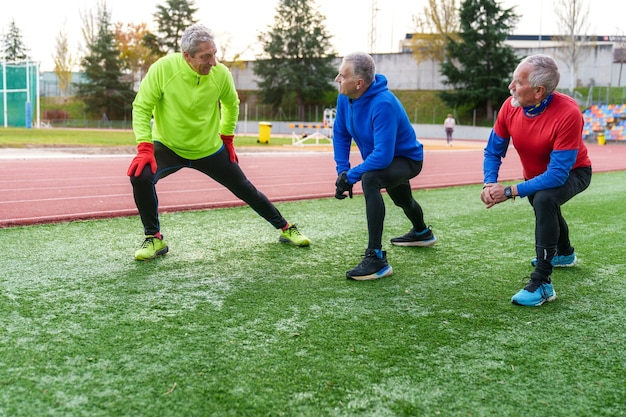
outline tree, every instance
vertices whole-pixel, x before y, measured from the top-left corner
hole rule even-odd
[[[458,40],[459,24],[458,12],[456,4],[456,0],[428,0],[428,6],[424,6],[422,15],[413,15],[413,19],[415,26],[415,32],[409,44],[418,63],[427,60],[431,60],[437,62],[444,62],[445,58],[445,53],[449,40]]]
[[[129,84],[121,81],[122,77],[120,52],[116,45],[114,33],[111,29],[110,13],[104,0],[98,4],[98,9],[95,18],[95,35],[85,39],[86,43],[87,54],[81,59],[81,65],[87,82],[77,85],[77,96],[85,102],[87,112],[93,115],[101,115],[109,119],[121,119],[125,117],[134,97],[134,93]],[[90,25],[92,21],[88,20],[86,25]],[[89,32],[87,27],[84,32]]]
[[[98,35],[98,27],[99,23],[98,20],[100,13],[100,9],[104,7],[106,8],[106,5],[100,1],[97,4],[96,13],[92,9],[84,10],[79,10],[79,14],[81,19],[81,32],[85,45],[92,45],[96,43]],[[82,56],[88,51],[82,46]]]
[[[7,62],[12,63],[28,60],[31,60],[28,54],[29,50],[24,43],[22,37],[20,29],[18,28],[14,19],[12,19],[9,25],[9,28],[3,39],[2,51],[2,55]]]
[[[555,55],[566,63],[570,73],[570,94],[573,95],[576,84],[576,75],[579,63],[586,54],[590,52],[589,43],[590,39],[588,35],[589,27],[588,17],[589,15],[589,6],[585,0],[557,0],[555,4],[555,13],[557,17],[557,27],[561,28],[561,34],[555,38],[559,41],[559,47]]]
[[[158,59],[166,54],[162,49],[158,36],[148,30],[144,35],[142,39],[142,45],[149,49],[152,55]]]
[[[455,90],[440,92],[440,97],[450,106],[485,106],[486,118],[493,119],[493,102],[500,103],[508,96],[508,85],[518,60],[512,48],[503,43],[518,19],[512,8],[502,10],[496,0],[466,0],[461,4],[460,17],[461,30],[459,34],[460,40],[450,42],[447,47],[447,56],[441,68],[442,75],[446,77],[444,84],[451,86]]]
[[[304,106],[305,102],[322,98],[325,92],[334,90],[330,83],[337,72],[333,65],[335,54],[330,43],[330,38],[323,24],[325,18],[312,6],[313,0],[280,0],[273,27],[267,32],[259,35],[259,40],[263,45],[263,52],[254,64],[253,73],[261,78],[258,83],[261,100],[265,103],[271,104],[276,111],[288,95],[292,94],[295,98],[298,106],[300,119],[304,121]]]
[[[155,62],[160,56],[155,54],[150,47],[145,44],[144,39],[149,32],[146,23],[134,24],[131,23],[126,25],[122,23],[115,23],[115,39],[120,53],[121,69],[128,71],[133,81],[141,81],[151,64]]]
[[[242,56],[251,49],[251,45],[246,46],[243,50],[237,51],[233,50],[231,40],[232,42],[232,37],[227,33],[223,34],[218,34],[217,37],[219,60],[222,63],[232,70],[236,68],[242,69],[245,68],[245,63],[242,59]]]
[[[74,60],[69,51],[67,33],[64,26],[55,37],[55,51],[52,56],[55,64],[54,71],[57,76],[59,88],[62,96],[66,97],[71,84],[72,76],[72,69],[74,65]]]
[[[157,11],[154,15],[158,28],[157,32],[161,35],[157,40],[163,55],[170,52],[179,52],[180,46],[179,44],[181,35],[188,27],[197,22],[193,15],[199,10],[195,7],[194,0],[166,0],[166,5],[157,5]]]

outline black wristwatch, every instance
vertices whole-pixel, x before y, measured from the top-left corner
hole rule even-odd
[[[508,186],[504,188],[504,193],[508,200],[509,199],[513,198],[513,196],[511,186]]]

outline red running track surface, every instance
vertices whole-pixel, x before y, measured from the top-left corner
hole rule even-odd
[[[0,150],[0,227],[138,215],[132,196],[132,188],[125,172],[133,155],[89,155],[47,152],[44,156]],[[325,148],[316,149],[307,148],[263,152],[238,150],[240,165],[250,180],[273,202],[333,197],[336,174],[332,152]],[[411,182],[414,189],[434,188],[458,185],[477,184],[482,183],[482,160],[484,143],[469,143],[465,146],[460,144],[452,148],[425,145],[424,167],[420,175]],[[227,190],[211,179],[191,169],[185,169],[157,183],[160,212],[166,212],[239,206],[244,204]],[[594,172],[626,170],[626,146],[615,144],[602,146],[588,144]],[[515,150],[511,148],[501,170],[500,181],[521,179],[521,168]],[[361,162],[359,154],[353,152],[352,159],[354,164]],[[354,192],[361,193],[360,184],[356,184]]]

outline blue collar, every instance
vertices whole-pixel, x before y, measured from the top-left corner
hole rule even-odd
[[[553,98],[554,94],[550,94],[549,96],[544,99],[539,103],[535,105],[523,107],[524,113],[527,117],[534,117],[542,113],[547,107]]]

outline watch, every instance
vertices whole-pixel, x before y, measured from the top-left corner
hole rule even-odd
[[[508,186],[504,188],[504,193],[508,200],[509,199],[513,198],[512,190],[510,186]]]

